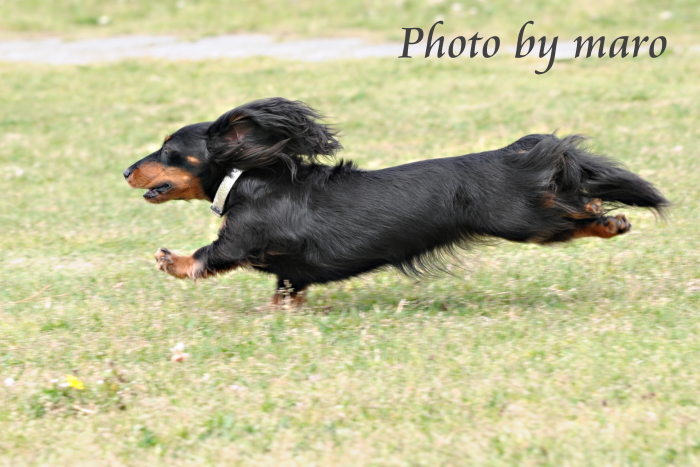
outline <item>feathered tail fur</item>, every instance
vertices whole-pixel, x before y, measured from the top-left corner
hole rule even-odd
[[[527,152],[516,152],[512,155],[514,163],[525,172],[540,174],[543,187],[546,193],[552,194],[554,202],[567,206],[573,213],[578,209],[582,197],[597,198],[611,205],[627,205],[635,207],[649,208],[660,214],[670,204],[657,189],[649,182],[622,167],[615,161],[609,158],[593,154],[581,146],[585,138],[579,135],[571,135],[561,139],[553,135],[531,135],[521,139],[513,145],[537,143]]]

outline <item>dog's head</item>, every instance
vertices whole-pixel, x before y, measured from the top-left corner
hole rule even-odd
[[[322,117],[313,109],[301,102],[277,98],[271,98],[251,102],[225,113],[215,121],[185,126],[166,138],[159,150],[140,160],[125,170],[123,174],[130,186],[147,190],[143,197],[151,203],[160,203],[175,199],[187,200],[196,199],[212,200],[222,179],[234,169],[247,170],[281,164],[285,165],[293,176],[298,165],[304,162],[314,162],[318,156],[331,156],[342,147],[335,137],[336,133],[328,126],[317,122]]]
[[[152,203],[160,203],[174,199],[190,200],[208,198],[203,182],[207,171],[207,153],[206,149],[207,131],[212,122],[208,122],[186,126],[166,138],[159,150],[138,161],[122,173],[131,187],[148,190],[143,195],[146,200]]]

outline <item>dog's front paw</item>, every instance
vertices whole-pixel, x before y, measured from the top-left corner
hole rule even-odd
[[[183,279],[188,277],[194,279],[199,278],[199,272],[201,269],[198,262],[191,256],[181,256],[176,254],[165,248],[160,248],[155,254],[156,264],[156,268],[178,278]]]
[[[156,269],[164,271],[172,275],[171,271],[174,264],[173,256],[175,256],[171,251],[165,248],[159,248],[155,254],[156,265]]]

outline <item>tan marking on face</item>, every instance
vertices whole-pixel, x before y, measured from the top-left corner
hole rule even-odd
[[[168,183],[172,185],[169,190],[146,201],[156,204],[165,202],[171,200],[184,200],[201,199],[211,201],[204,192],[198,178],[183,168],[166,166],[158,162],[147,162],[138,166],[132,173],[127,180],[130,186],[134,188],[144,188],[149,190]]]
[[[199,159],[193,156],[187,156],[187,161],[194,165],[198,165],[202,162]]]
[[[163,143],[165,143],[169,141],[172,137],[172,135],[167,135],[164,139]]]

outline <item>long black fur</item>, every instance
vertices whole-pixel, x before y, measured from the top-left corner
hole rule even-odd
[[[207,163],[196,173],[210,199],[225,175],[233,168],[245,170],[228,196],[225,206],[226,217],[217,240],[193,254],[203,266],[203,276],[229,270],[239,265],[250,265],[258,270],[276,275],[280,286],[287,280],[298,291],[311,284],[342,280],[384,266],[393,266],[407,273],[418,273],[441,263],[442,254],[484,238],[496,237],[516,242],[552,243],[570,240],[578,229],[594,221],[577,215],[588,201],[600,197],[609,209],[623,204],[661,211],[669,202],[649,183],[609,159],[592,154],[582,146],[582,136],[560,138],[549,134],[528,135],[502,149],[450,158],[427,160],[369,172],[342,161],[333,166],[318,163],[318,156],[331,156],[341,147],[332,128],[317,121],[320,115],[305,104],[276,98],[252,102],[226,113],[214,122],[186,127],[175,133],[185,149]]]
[[[336,133],[329,126],[315,122],[323,116],[304,103],[280,98],[272,98],[251,102],[225,113],[210,126],[208,133],[207,148],[211,162],[221,166],[227,172],[234,168],[245,170],[272,165],[281,160],[285,162],[293,175],[301,161],[315,162],[318,156],[332,156],[342,147],[336,138]]]

